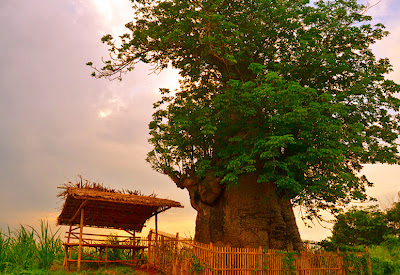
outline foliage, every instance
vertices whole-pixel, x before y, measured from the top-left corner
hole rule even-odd
[[[180,90],[174,95],[167,89],[161,89],[164,98],[154,105],[155,111],[150,127],[150,142],[154,147],[147,159],[155,170],[168,175],[181,189],[199,185],[209,189],[209,182],[215,181],[224,186],[237,184],[241,176],[252,173],[257,175],[259,183],[274,183],[279,194],[291,199],[294,205],[302,205],[306,210],[308,218],[316,217],[320,208],[336,212],[339,207],[353,200],[366,200],[365,186],[373,184],[358,173],[364,163],[399,163],[396,141],[400,128],[399,112],[400,102],[393,94],[400,91],[399,85],[383,77],[392,69],[388,59],[376,59],[369,46],[387,35],[382,24],[372,26],[369,22],[371,18],[363,14],[365,7],[352,0],[325,1],[291,0],[274,1],[268,0],[245,1],[231,0],[156,1],[152,0],[132,0],[135,10],[133,21],[127,24],[128,32],[117,41],[110,35],[105,35],[101,41],[109,46],[111,59],[93,73],[95,77],[121,78],[124,72],[132,70],[137,62],[152,63],[157,71],[171,66],[179,70],[182,80]]]
[[[345,274],[354,275],[359,275],[370,274],[370,270],[368,260],[368,256],[365,252],[361,255],[357,255],[356,253],[352,252],[347,252],[343,253],[339,253],[343,258],[343,264],[345,272]]]
[[[109,252],[109,258],[112,259],[122,259],[121,256],[122,258],[123,251],[122,251],[119,249],[109,249],[108,254]],[[115,235],[111,233],[108,237],[107,235],[106,242],[108,244],[113,244],[111,245],[119,244],[120,240],[119,240],[118,236]]]
[[[148,273],[139,271],[135,271],[130,267],[118,265],[112,265],[108,267],[104,267],[98,268],[97,264],[95,270],[86,270],[79,272],[64,272],[62,264],[64,255],[64,251],[61,240],[58,233],[59,229],[53,232],[49,226],[48,222],[41,220],[39,229],[38,230],[30,226],[21,226],[12,230],[9,227],[6,233],[0,231],[0,274],[29,274],[33,275],[64,274],[129,274],[144,275]],[[131,259],[132,255],[121,253],[119,259],[123,259],[127,258]],[[111,235],[108,241],[115,243],[116,237]],[[114,253],[111,249],[109,253]]]
[[[388,211],[387,209],[386,215],[387,221],[390,227],[393,228],[394,232],[397,236],[400,236],[400,202],[397,202],[393,204],[393,205]]]
[[[283,274],[291,275],[295,275],[297,274],[296,269],[297,271],[296,260],[294,256],[300,254],[297,252],[287,252],[285,253],[285,257],[283,260],[283,267],[285,271],[284,270]]]
[[[326,250],[334,250],[338,247],[343,250],[350,250],[365,246],[378,245],[384,242],[388,243],[389,238],[399,238],[399,203],[395,203],[392,208],[385,211],[380,210],[377,206],[372,206],[364,208],[358,208],[354,207],[349,210],[338,215],[332,231],[332,236],[320,243]]]
[[[42,274],[40,270],[44,272],[49,270],[53,262],[62,258],[63,254],[63,250],[62,243],[57,234],[59,232],[52,233],[47,222],[42,220],[41,223],[40,232],[33,228],[21,225],[20,227],[13,230],[9,228],[7,233],[0,232],[0,272],[24,274]]]
[[[352,255],[351,252],[364,251],[366,245],[369,252],[373,274],[400,274],[400,252],[399,221],[398,217],[399,209],[399,203],[395,203],[391,208],[385,211],[381,211],[375,206],[361,209],[353,208],[346,212],[338,215],[337,220],[333,228],[332,237],[322,241],[321,244],[325,249],[333,251],[339,247],[341,251],[347,251],[342,255]],[[359,265],[364,265],[360,262],[351,260],[349,266],[353,273],[360,269]],[[346,256],[355,258],[354,253],[353,256]]]
[[[374,275],[400,274],[400,238],[393,236],[388,236],[382,244],[378,246],[373,246],[369,248],[373,272]]]
[[[18,265],[23,269],[31,269],[35,264],[35,258],[37,255],[37,250],[36,243],[34,237],[34,231],[30,230],[25,227],[21,225],[19,229],[17,229],[12,233],[12,237],[10,243],[9,255],[8,257],[11,264],[15,266]]]
[[[197,274],[201,274],[204,270],[204,266],[202,265],[201,261],[194,256],[192,256],[192,266],[190,270],[188,271],[193,272],[197,275]]]
[[[49,226],[48,222],[41,220],[40,225],[40,231],[38,231],[33,228],[32,229],[35,234],[37,238],[36,244],[37,248],[37,252],[38,268],[48,270],[51,266],[54,261],[63,253],[63,249],[62,242],[58,234],[60,227],[53,233]]]
[[[353,246],[354,245],[378,245],[384,241],[384,236],[394,233],[392,229],[387,222],[386,214],[375,207],[364,209],[358,209],[354,208],[337,216],[337,220],[333,228],[332,237],[332,242],[339,245],[340,244]]]

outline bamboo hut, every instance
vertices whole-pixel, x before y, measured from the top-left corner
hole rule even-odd
[[[100,263],[119,262],[127,264],[133,264],[135,259],[122,261],[108,258],[108,249],[129,249],[133,251],[143,251],[147,246],[145,242],[139,240],[135,235],[136,232],[141,232],[144,225],[147,220],[154,216],[156,221],[156,230],[157,228],[157,215],[173,207],[183,207],[180,203],[172,200],[156,198],[154,195],[150,196],[143,196],[137,191],[133,192],[129,191],[117,191],[95,183],[86,182],[84,185],[82,181],[77,184],[67,184],[60,188],[65,189],[58,195],[65,200],[61,213],[58,218],[58,225],[65,225],[70,226],[66,236],[67,240],[64,244],[65,250],[64,267],[68,270],[71,262],[77,262],[77,269],[79,270],[81,266],[81,262],[96,262]],[[91,227],[123,230],[129,233],[129,237],[123,236],[117,236],[125,239],[120,242],[111,244],[104,241],[107,235],[93,234],[87,234],[83,233],[83,227]],[[78,249],[78,259],[72,259],[72,250]],[[93,250],[90,254],[82,251],[85,246]]]

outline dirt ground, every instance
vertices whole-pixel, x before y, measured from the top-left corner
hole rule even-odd
[[[100,274],[119,275],[127,274],[144,275],[159,275],[163,274],[151,268],[147,269],[145,266],[134,268],[126,266],[110,266],[106,267],[106,266],[97,267],[83,266],[81,272],[77,272],[75,267],[71,267],[71,270],[63,273],[64,269],[61,264],[54,264],[50,270],[50,272],[57,274],[61,271],[61,274],[75,274],[96,275]]]

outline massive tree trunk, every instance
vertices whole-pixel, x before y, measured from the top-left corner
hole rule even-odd
[[[257,247],[261,246],[265,248],[276,249],[291,249],[298,250],[302,249],[302,243],[290,201],[279,196],[274,184],[263,184],[257,183],[257,178],[254,174],[240,178],[240,184],[228,188],[224,188],[220,185],[218,180],[206,180],[200,184],[193,182],[185,185],[189,192],[192,206],[198,211],[197,215],[196,224],[195,240],[204,243],[212,242],[216,245],[230,245],[234,247]]]

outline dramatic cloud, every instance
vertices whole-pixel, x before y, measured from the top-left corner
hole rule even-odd
[[[121,27],[128,20],[131,12],[129,1],[35,1],[2,2],[0,14],[0,30],[3,35],[0,39],[0,107],[2,118],[0,122],[0,210],[0,221],[4,224],[32,223],[46,216],[53,219],[61,205],[56,197],[58,186],[80,174],[89,179],[119,188],[139,189],[146,193],[156,192],[160,196],[182,201],[187,209],[180,212],[193,215],[185,192],[178,189],[165,177],[154,172],[144,160],[150,148],[147,143],[148,133],[147,125],[151,118],[153,102],[158,99],[158,87],[177,88],[178,75],[175,71],[167,71],[157,75],[150,75],[149,67],[141,65],[122,82],[110,82],[106,80],[95,80],[90,77],[91,69],[84,65],[89,60],[98,61],[107,54],[106,49],[100,42],[101,36],[108,32],[123,32]],[[193,228],[193,218],[188,224]]]

